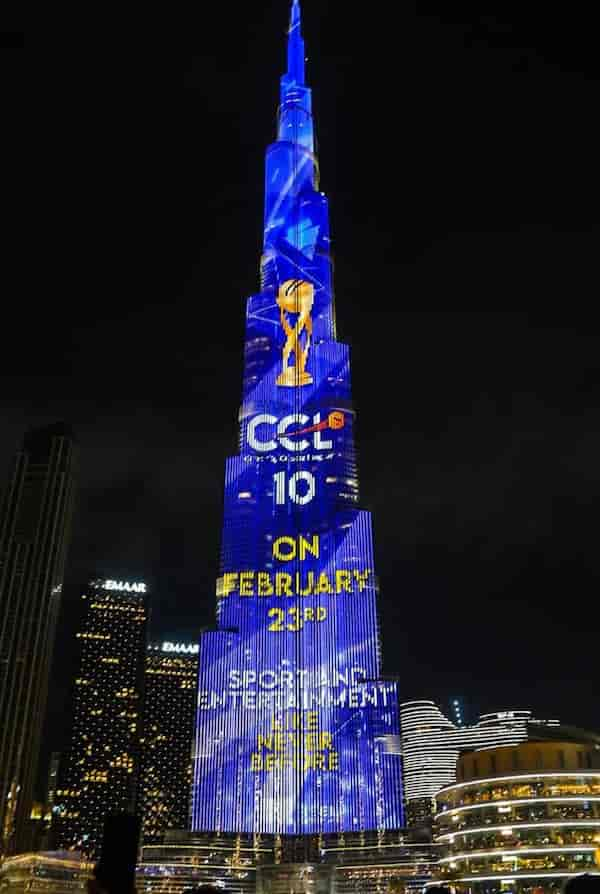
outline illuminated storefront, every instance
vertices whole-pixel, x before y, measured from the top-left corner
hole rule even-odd
[[[277,140],[267,150],[264,244],[261,266],[261,291],[247,302],[243,398],[240,414],[240,453],[227,461],[221,567],[217,590],[217,628],[201,638],[193,813],[194,830],[288,835],[393,829],[402,825],[398,711],[395,681],[382,679],[378,636],[377,595],[370,513],[359,508],[348,346],[336,341],[327,199],[319,190],[309,89],[304,82],[304,53],[298,0],[294,0],[288,40],[288,70],[282,79]]]
[[[600,873],[597,863],[600,846],[600,737],[590,737],[589,741],[575,743],[570,741],[532,742],[514,747],[503,747],[471,752],[459,759],[457,775],[461,782],[443,789],[437,796],[437,843],[448,848],[449,853],[440,860],[442,880],[450,883],[459,891],[492,894],[508,890],[521,894],[559,892],[568,876],[587,873]]]

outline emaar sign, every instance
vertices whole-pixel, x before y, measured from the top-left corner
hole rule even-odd
[[[167,641],[162,643],[161,650],[164,653],[186,654],[195,655],[199,654],[199,645],[195,644],[175,643]]]
[[[140,593],[146,593],[147,589],[146,584],[141,582],[135,582],[131,583],[126,581],[105,580],[101,585],[101,588],[110,591],[116,591]]]

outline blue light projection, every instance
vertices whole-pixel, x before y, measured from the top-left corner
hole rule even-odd
[[[402,825],[400,758],[393,743],[399,732],[396,684],[381,678],[374,565],[370,514],[359,508],[348,346],[336,342],[327,198],[318,189],[310,90],[304,83],[304,52],[298,0],[293,2],[288,41],[288,70],[282,78],[277,141],[267,149],[261,292],[248,299],[240,451],[227,461],[220,579],[217,583],[217,628],[201,635],[199,693],[194,769],[193,830],[293,835],[397,828]]]

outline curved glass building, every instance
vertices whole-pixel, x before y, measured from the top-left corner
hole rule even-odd
[[[584,873],[600,873],[597,861],[600,853],[600,737],[584,734],[576,742],[563,736],[551,741],[532,741],[513,747],[497,747],[472,752],[460,758],[457,768],[458,782],[442,790],[437,797],[437,842],[448,847],[448,853],[440,861],[441,879],[460,892],[493,894],[510,891],[514,894],[548,894],[561,890],[567,878]]]
[[[430,824],[434,808],[434,798],[440,790],[456,781],[457,760],[462,752],[476,749],[518,744],[537,734],[541,727],[555,727],[559,724],[558,720],[542,721],[533,719],[531,710],[507,710],[481,715],[477,723],[467,726],[455,723],[448,718],[432,700],[416,700],[402,703],[400,708],[404,793],[407,823],[410,827],[422,827]]]

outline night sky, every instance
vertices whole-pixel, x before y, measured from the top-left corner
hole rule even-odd
[[[353,12],[340,0],[303,0],[304,22],[324,192],[330,197],[339,339],[351,343],[363,506],[373,510],[385,671],[400,678],[400,698],[463,696],[473,713],[529,706],[538,715],[598,729],[600,426],[599,402],[600,340],[597,327],[599,233],[593,190],[598,165],[593,130],[597,122],[596,33],[578,16],[565,20],[545,9],[541,20],[509,3],[501,17],[475,15],[466,5],[454,17],[421,15],[412,4],[379,4]],[[61,419],[72,423],[80,446],[79,492],[53,682],[48,747],[61,747],[81,586],[93,574],[150,582],[153,591],[151,631],[158,638],[192,638],[213,621],[225,456],[236,451],[245,299],[257,289],[262,230],[264,150],[274,136],[279,77],[284,67],[287,0],[203,5],[175,24],[156,20],[75,22],[27,51],[9,50],[3,69],[10,96],[4,111],[8,143],[5,257],[12,274],[3,309],[0,410],[0,468],[7,468],[26,428]]]

